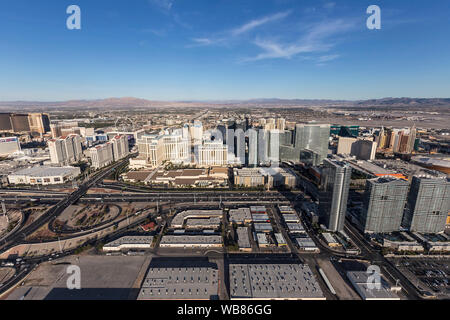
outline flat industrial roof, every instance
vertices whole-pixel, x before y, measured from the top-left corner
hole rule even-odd
[[[182,226],[186,219],[191,218],[195,219],[196,218],[203,218],[218,217],[222,217],[224,211],[220,210],[187,210],[185,211],[180,212],[172,219],[171,226],[171,227],[176,226]]]
[[[229,268],[230,290],[231,299],[319,299],[324,300],[325,298],[318,283],[309,266],[298,264],[230,264]]]
[[[151,244],[153,240],[153,236],[127,236],[120,238],[104,245],[104,247],[118,247],[122,245],[131,245],[136,244],[140,245],[142,244],[146,245]]]
[[[300,219],[297,214],[282,214],[283,219],[287,222],[290,221],[300,221]]]
[[[215,299],[218,295],[218,270],[210,267],[194,267],[166,268],[163,267],[159,268],[149,268],[147,275],[143,282],[141,289],[139,293],[138,300],[194,300]]]
[[[65,175],[72,174],[76,173],[80,171],[80,169],[75,167],[55,167],[41,166],[37,166],[35,167],[22,169],[15,172],[10,175],[14,175],[26,176],[39,177],[60,176]]]
[[[272,231],[273,229],[271,224],[269,223],[254,223],[254,227],[255,231],[268,230]]]
[[[300,223],[286,223],[287,227],[288,227],[289,231],[303,231],[304,229],[303,225]]]
[[[251,247],[249,237],[248,231],[248,227],[238,227],[236,231],[237,233],[238,240],[238,244],[240,248],[249,248]]]
[[[252,216],[249,208],[240,208],[236,209],[230,209],[229,214],[231,223],[232,222],[243,222],[246,220],[252,220]]]
[[[211,235],[206,236],[200,235],[166,235],[162,237],[160,244],[187,244],[185,245],[194,244],[221,244],[222,240],[221,236]]]

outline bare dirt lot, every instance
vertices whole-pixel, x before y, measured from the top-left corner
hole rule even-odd
[[[17,288],[6,298],[9,300],[17,300],[23,297],[24,300],[74,300],[78,299],[85,300],[119,300],[136,299],[140,286],[140,281],[145,273],[151,257],[147,256],[71,256],[43,264],[33,271],[24,282],[24,285]],[[69,275],[66,268],[72,264],[80,267],[81,290],[71,290],[67,289],[67,282]]]
[[[73,205],[69,207],[60,215],[55,223],[69,229],[74,229],[82,227],[92,227],[105,222],[110,221],[116,218],[121,212],[121,207],[116,205],[104,204],[95,204],[91,205]]]

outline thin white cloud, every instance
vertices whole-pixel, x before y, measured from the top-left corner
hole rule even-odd
[[[191,40],[199,44],[204,45],[209,45],[214,44],[214,40],[207,38],[194,38]]]
[[[258,27],[268,23],[286,18],[291,12],[292,11],[285,11],[287,12],[282,12],[271,15],[266,16],[261,18],[252,20],[245,24],[239,27],[234,29],[231,31],[231,35],[236,36],[252,30]]]
[[[327,55],[321,56],[318,58],[318,62],[321,63],[332,61],[337,59],[341,56],[337,54],[333,54],[331,55]]]
[[[287,16],[291,14],[291,11],[285,11],[266,16],[261,18],[252,20],[236,28],[226,31],[217,34],[209,37],[195,38],[190,39],[196,44],[188,46],[190,47],[197,46],[225,45],[228,44],[240,36],[253,30],[266,24],[279,20],[286,18]]]
[[[244,62],[255,61],[267,59],[290,59],[295,56],[304,53],[315,53],[328,51],[336,45],[328,39],[331,38],[329,37],[351,30],[355,25],[354,21],[339,19],[335,20],[329,20],[309,26],[306,30],[306,32],[298,41],[289,43],[282,43],[268,39],[258,39],[253,43],[264,51],[263,52],[253,57],[241,59]],[[337,55],[321,56],[329,61],[337,58]]]
[[[246,62],[262,60],[267,59],[290,59],[295,56],[302,53],[310,53],[320,51],[324,51],[328,49],[328,45],[324,44],[307,44],[309,43],[301,44],[284,44],[278,43],[274,41],[257,39],[254,44],[265,51],[254,57],[252,57],[241,59],[241,62]]]
[[[170,11],[172,9],[174,2],[174,0],[148,0],[148,1],[150,4],[166,11]]]

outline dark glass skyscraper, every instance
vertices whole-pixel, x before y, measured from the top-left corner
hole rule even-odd
[[[347,203],[352,170],[350,166],[343,162],[335,160],[325,159],[323,165],[321,176],[321,181],[319,191],[319,210],[321,223],[323,223],[330,231],[343,231],[347,207]]]
[[[443,232],[445,229],[447,216],[450,209],[450,178],[444,178],[418,177],[414,176],[411,183],[411,187],[408,197],[408,204],[403,221],[403,225],[411,231],[425,233],[436,233]]]
[[[364,232],[385,233],[399,231],[401,224],[409,187],[409,183],[401,179],[386,176],[373,179],[367,180],[366,187],[363,199],[363,208],[360,220]]]

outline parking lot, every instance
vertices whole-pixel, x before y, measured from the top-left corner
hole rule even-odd
[[[392,260],[398,269],[404,273],[416,287],[423,291],[427,291],[441,299],[450,299],[450,258],[404,258],[397,258]]]

